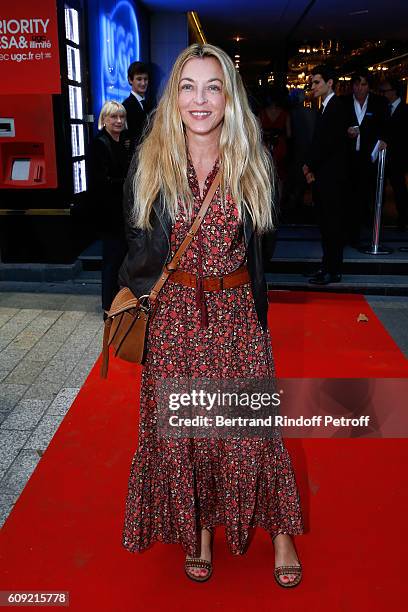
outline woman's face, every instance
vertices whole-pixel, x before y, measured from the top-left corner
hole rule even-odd
[[[112,137],[117,137],[121,133],[125,126],[126,117],[124,113],[118,110],[109,115],[106,115],[104,121],[105,128]]]
[[[198,135],[208,135],[218,129],[220,132],[225,110],[224,78],[220,63],[217,59],[210,57],[194,58],[187,61],[182,70],[179,83],[178,103],[183,123],[186,128],[187,133]]]

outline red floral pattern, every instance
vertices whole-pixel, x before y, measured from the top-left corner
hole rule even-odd
[[[249,284],[205,295],[208,317],[208,327],[202,327],[194,289],[167,282],[160,294],[149,331],[148,356],[142,377],[139,436],[139,445],[131,466],[123,536],[123,545],[132,552],[142,551],[156,541],[181,544],[188,555],[199,555],[200,529],[206,526],[225,525],[228,544],[233,554],[243,554],[251,527],[261,526],[273,537],[279,533],[300,534],[303,530],[299,499],[290,459],[281,438],[178,439],[162,438],[157,436],[156,385],[162,378],[261,378],[274,376],[274,371],[269,332],[261,329]],[[242,224],[238,221],[238,210],[229,196],[223,202],[218,189],[202,224],[201,235],[196,237],[181,260],[180,269],[206,276],[227,274],[245,263],[245,249]],[[173,228],[170,245],[174,254],[191,224],[180,211]],[[202,202],[194,168],[190,162],[188,170],[189,181],[194,197],[194,213],[198,212]],[[209,188],[218,168],[217,162],[205,183],[203,198]]]

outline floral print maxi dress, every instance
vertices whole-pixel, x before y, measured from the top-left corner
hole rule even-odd
[[[243,554],[251,527],[259,526],[267,530],[273,537],[279,533],[300,534],[303,530],[299,499],[290,459],[280,436],[265,438],[170,438],[157,436],[156,384],[163,378],[257,378],[274,377],[274,372],[269,332],[263,330],[258,320],[249,284],[204,295],[208,324],[203,326],[202,313],[197,306],[196,289],[173,283],[166,283],[158,297],[149,328],[147,359],[142,376],[139,435],[139,445],[132,464],[126,505],[123,544],[130,552],[141,552],[154,542],[181,543],[187,555],[198,556],[200,552],[200,528],[224,524],[228,545],[233,554]],[[238,220],[237,208],[228,196],[223,204],[218,188],[200,230],[181,260],[180,269],[202,276],[223,276],[239,268],[245,261],[245,249],[242,224]],[[192,224],[180,213],[172,229],[171,246],[173,255]],[[194,197],[194,213],[198,212],[202,202],[198,182],[193,166],[189,162],[188,177]],[[204,185],[205,196],[218,169],[217,162]]]

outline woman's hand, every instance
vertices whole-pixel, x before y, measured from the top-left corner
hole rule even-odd
[[[315,177],[313,173],[307,165],[305,164],[302,168],[307,184],[310,184],[314,182],[315,181]]]
[[[357,138],[360,132],[359,127],[357,126],[352,126],[348,128],[347,132],[349,137],[355,139],[353,138]]]

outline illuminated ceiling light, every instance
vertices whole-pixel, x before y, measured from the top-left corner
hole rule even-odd
[[[235,38],[236,42],[239,42],[240,41],[240,37],[238,36]]]
[[[371,65],[368,69],[369,71],[373,71],[374,69],[373,65],[372,67]]]
[[[237,54],[233,57],[238,58],[240,58],[240,56],[241,55]]]
[[[349,16],[355,16],[359,15],[368,14],[369,10],[367,9],[361,9],[363,10],[358,10],[350,12],[349,11]]]

